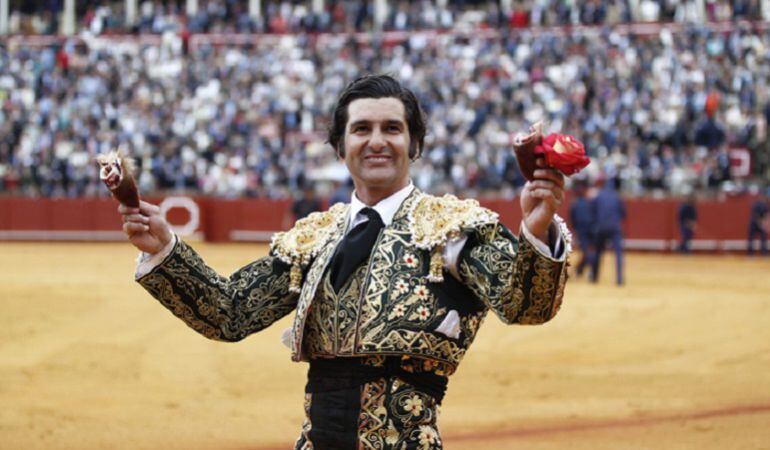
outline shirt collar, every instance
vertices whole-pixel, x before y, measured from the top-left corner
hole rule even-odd
[[[390,196],[371,206],[380,216],[385,226],[389,226],[392,222],[394,216],[400,206],[403,202],[411,193],[414,189],[414,184],[410,181],[408,185]],[[351,196],[351,205],[348,230],[356,225],[366,220],[366,216],[358,213],[364,208],[368,206],[358,199],[354,190]]]

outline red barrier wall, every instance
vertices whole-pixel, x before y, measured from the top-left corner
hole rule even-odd
[[[110,199],[39,199],[0,197],[0,240],[123,240],[116,202]],[[238,241],[267,241],[274,231],[285,229],[291,224],[290,200],[277,201],[261,199],[227,200],[202,197],[184,200],[198,209],[198,222],[192,235],[213,242]],[[694,249],[718,251],[745,249],[745,240],[752,197],[745,196],[721,200],[699,201],[697,205],[699,219],[694,244]],[[679,236],[677,217],[679,200],[626,199],[628,218],[625,224],[626,247],[633,249],[671,250]],[[498,212],[504,224],[516,231],[521,218],[518,200],[481,200],[482,204]],[[186,207],[175,207],[168,210],[167,216],[172,224],[182,225],[193,219],[195,212]],[[559,212],[563,217],[568,218],[568,201]],[[170,198],[152,200],[159,203]]]
[[[202,199],[201,203],[205,219],[202,221],[205,239],[209,241],[220,242],[235,240],[260,241],[266,241],[273,232],[288,228],[292,222],[290,215],[291,201],[285,200],[278,201],[261,199],[239,200]]]
[[[121,220],[117,213],[117,205],[111,199],[40,199],[18,198],[0,198],[0,239],[56,239],[91,240],[120,239]]]

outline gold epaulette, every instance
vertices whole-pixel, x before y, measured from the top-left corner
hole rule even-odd
[[[290,230],[277,233],[273,236],[270,247],[271,252],[282,261],[291,265],[289,291],[297,293],[301,292],[302,272],[329,240],[333,239],[336,234],[341,227],[347,213],[347,205],[338,202],[328,210],[323,212],[315,212],[302,219],[298,220]]]
[[[447,194],[442,197],[424,195],[415,202],[414,209],[409,213],[408,220],[413,242],[417,248],[431,251],[430,271],[427,279],[432,282],[443,282],[443,252],[447,242],[451,239],[458,238],[464,228],[471,228],[486,224],[492,224],[498,222],[498,214],[486,208],[481,207],[478,201],[470,199],[461,200],[452,195]]]

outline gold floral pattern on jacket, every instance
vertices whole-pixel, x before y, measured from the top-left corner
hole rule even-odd
[[[491,240],[490,245],[473,246],[467,257],[460,262],[460,274],[466,285],[506,324],[541,324],[551,319],[558,310],[566,283],[566,261],[557,261],[546,257],[537,252],[533,244],[525,239],[518,240],[513,258],[508,246],[500,240],[511,233],[501,225],[481,227],[477,235]]]
[[[367,265],[361,264],[341,288],[339,293],[335,293],[331,280],[330,271],[325,273],[312,307],[308,312],[303,343],[304,347],[303,351],[309,358],[349,356],[354,354],[355,327],[358,314],[358,302]]]
[[[296,307],[297,295],[288,291],[289,279],[288,267],[276,257],[269,256],[257,260],[238,270],[228,278],[219,275],[204,263],[198,254],[180,239],[163,262],[137,281],[165,307],[197,332],[210,339],[226,341],[237,341],[270,325],[292,311]]]
[[[433,398],[396,377],[391,377],[366,384],[362,389],[361,409],[358,436],[360,449],[373,450],[395,450],[405,448],[413,448],[423,450],[438,450],[443,447],[436,423],[439,412],[439,406]]]
[[[340,232],[347,214],[348,208],[347,204],[337,203],[328,210],[323,212],[315,212],[302,219],[298,220],[289,231],[276,233],[273,237],[270,247],[272,253],[286,263],[291,265],[290,291],[296,293],[300,292],[302,281],[302,272],[316,256],[320,250]]]
[[[470,199],[461,200],[449,193],[441,197],[426,195],[421,195],[414,205],[414,209],[409,214],[409,229],[414,244],[417,248],[431,251],[431,260],[428,280],[432,282],[443,282],[443,261],[442,256],[445,245],[450,239],[459,237],[463,229],[476,227],[485,224],[492,224],[498,222],[498,214],[479,205],[478,201]]]

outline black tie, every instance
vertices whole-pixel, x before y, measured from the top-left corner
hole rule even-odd
[[[374,209],[366,207],[359,212],[368,217],[368,220],[355,226],[342,240],[331,262],[331,280],[335,292],[339,292],[344,283],[357,267],[367,260],[377,239],[379,232],[384,226],[384,224],[378,213]]]

